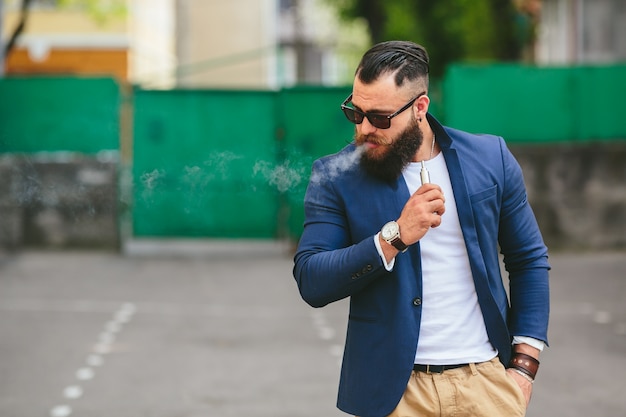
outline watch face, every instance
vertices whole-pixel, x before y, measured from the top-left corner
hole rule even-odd
[[[389,222],[383,226],[382,231],[381,229],[381,234],[384,240],[390,240],[399,235],[399,227],[397,223],[395,222]]]

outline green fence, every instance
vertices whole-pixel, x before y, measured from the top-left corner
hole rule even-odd
[[[276,113],[274,95],[268,92],[198,91],[148,91],[136,90],[135,95],[133,166],[134,189],[133,222],[135,236],[198,236],[221,237],[273,237],[277,228],[278,201],[275,191],[264,177],[277,164],[278,156],[275,140]]]
[[[626,96],[626,65],[614,66],[542,68],[513,65],[470,66],[452,66],[446,75],[443,90],[443,104],[446,123],[457,128],[474,132],[493,133],[503,136],[508,142],[561,142],[622,139],[626,138],[626,123],[620,110],[624,109],[623,101]]]
[[[136,90],[134,96],[134,143],[133,154],[134,202],[132,210],[134,236],[187,236],[249,238],[271,238],[292,236],[302,225],[301,205],[313,156],[338,150],[350,140],[353,127],[345,121],[337,107],[349,90],[316,88],[285,90],[278,92],[232,91],[154,91]]]
[[[350,92],[350,88],[303,87],[276,91],[187,90],[155,91],[134,89],[124,102],[119,87],[112,79],[51,78],[0,79],[0,153],[31,153],[43,151],[65,151],[92,154],[105,150],[120,151],[121,122],[122,103],[132,111],[132,132],[124,140],[123,155],[130,154],[127,142],[132,140],[132,190],[123,194],[132,196],[130,207],[134,236],[236,238],[254,238],[299,237],[304,217],[302,203],[312,163],[319,156],[337,151],[351,141],[354,129],[339,110],[339,105]],[[626,125],[621,114],[621,100],[626,94],[626,66],[566,68],[538,68],[508,65],[492,66],[452,66],[442,83],[431,83],[432,112],[445,124],[473,132],[485,132],[503,135],[508,142],[533,143],[626,139]]]
[[[280,122],[281,130],[284,136],[282,140],[285,151],[285,164],[291,171],[293,180],[284,196],[284,206],[287,231],[286,235],[296,237],[300,235],[304,219],[303,202],[312,164],[315,158],[331,153],[337,152],[352,140],[354,133],[354,125],[350,124],[340,110],[340,104],[351,92],[351,88],[303,88],[283,91],[279,98],[281,118]]]
[[[107,78],[11,78],[0,80],[0,153],[26,153],[64,151],[92,154],[105,150],[119,150],[119,127],[120,91],[116,81]]]

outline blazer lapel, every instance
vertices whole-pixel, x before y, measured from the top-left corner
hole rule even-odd
[[[463,167],[453,141],[440,124],[433,118],[429,118],[432,127],[446,162],[456,203],[459,219],[469,259],[476,291],[490,339],[494,346],[498,350],[500,355],[509,355],[510,345],[510,339],[505,321],[501,314],[489,287],[487,272],[477,234],[473,210],[464,174]]]

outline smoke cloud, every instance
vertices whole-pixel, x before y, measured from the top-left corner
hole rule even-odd
[[[324,175],[317,173],[312,174],[310,182],[314,183],[319,183],[323,181],[332,181],[344,172],[353,168],[359,161],[361,156],[365,150],[365,146],[357,146],[352,152],[340,154],[333,158],[327,166],[328,170]]]
[[[305,168],[301,166],[292,166],[290,161],[286,160],[283,164],[274,165],[266,161],[259,161],[254,165],[253,170],[254,176],[261,176],[268,182],[270,186],[275,187],[279,192],[284,193],[296,187],[302,183],[305,173]]]
[[[304,185],[311,167],[311,158],[294,156],[281,162],[258,160],[246,167],[244,157],[230,152],[222,152],[213,154],[201,163],[192,165],[186,165],[181,168],[167,171],[163,169],[153,169],[142,174],[139,179],[141,187],[141,195],[144,200],[151,200],[157,192],[168,187],[176,189],[189,196],[195,196],[212,189],[217,183],[222,184],[237,180],[238,188],[232,192],[250,191],[255,193],[260,185],[267,185],[282,193],[293,191]],[[310,181],[317,182],[324,180],[332,180],[357,164],[363,151],[364,147],[356,147],[353,152],[341,154],[333,159],[324,178],[318,175],[311,177]],[[240,189],[243,183],[245,189]]]

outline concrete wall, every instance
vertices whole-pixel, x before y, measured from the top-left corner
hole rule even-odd
[[[614,141],[572,145],[572,144],[517,146],[511,148],[523,169],[530,201],[547,244],[552,249],[591,249],[598,250],[626,248],[626,141]]]
[[[71,156],[63,159],[46,157],[2,156],[0,163],[0,248],[41,247],[63,248],[76,247],[119,248],[120,232],[119,222],[120,214],[117,161],[100,161],[94,157]],[[583,144],[519,145],[511,147],[524,172],[529,198],[550,250],[610,250],[626,248],[626,140]]]
[[[100,161],[96,158],[90,157],[54,154],[54,157],[22,156],[0,156],[0,242],[0,248],[17,249],[24,246],[33,247],[64,248],[72,247],[111,248],[119,248],[117,173],[117,161]]]

